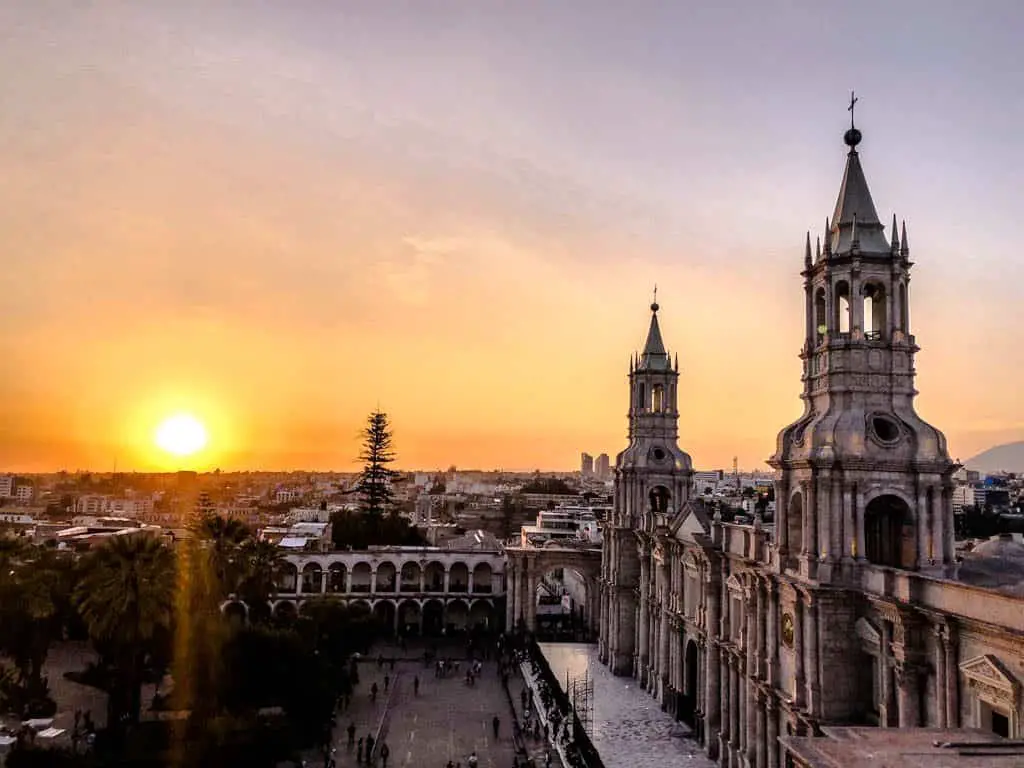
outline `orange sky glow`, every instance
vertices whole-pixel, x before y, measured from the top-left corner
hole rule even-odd
[[[613,61],[600,57],[602,29],[563,42],[575,65],[553,75],[544,39],[509,44],[501,30],[529,20],[486,18],[435,42],[415,37],[409,18],[376,17],[369,7],[349,47],[339,18],[264,8],[255,19],[167,4],[165,14],[120,3],[65,14],[47,3],[0,10],[0,27],[21,31],[0,49],[0,68],[22,75],[0,83],[0,142],[5,148],[0,189],[0,471],[235,469],[353,469],[364,416],[378,406],[390,415],[402,468],[563,469],[578,467],[579,452],[615,454],[625,446],[628,361],[645,336],[652,285],[657,282],[664,342],[680,358],[680,442],[699,468],[763,468],[779,430],[799,414],[803,239],[818,232],[835,202],[844,160],[845,83],[859,83],[863,165],[882,220],[906,216],[913,257],[912,326],[918,340],[918,410],[949,437],[951,455],[964,459],[994,444],[1024,438],[1024,399],[1017,394],[1024,351],[1020,258],[1006,233],[1020,212],[1022,151],[1008,142],[1019,104],[974,110],[978,78],[951,88],[945,107],[933,103],[897,65],[858,70],[839,55],[811,66],[779,57],[763,75],[789,84],[768,101],[737,74],[759,70],[755,51],[711,61],[666,40],[664,61],[630,48]],[[176,412],[191,412],[207,426],[210,444],[192,458],[176,459],[153,447],[159,421]],[[576,76],[601,66],[601,88],[582,87]],[[743,33],[711,19],[711,40]],[[935,28],[928,39],[941,48],[948,30]],[[1014,46],[983,45],[993,57]]]

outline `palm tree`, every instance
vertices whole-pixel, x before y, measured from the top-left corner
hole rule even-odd
[[[250,616],[254,607],[259,613],[259,606],[265,605],[276,590],[276,579],[280,568],[285,561],[282,553],[278,546],[267,541],[249,540],[240,547],[241,577],[239,581],[239,595],[250,607]]]
[[[108,727],[116,724],[122,714],[127,714],[133,723],[138,721],[143,673],[146,658],[159,634],[170,627],[173,613],[175,584],[175,560],[173,552],[160,541],[148,534],[112,536],[83,560],[81,577],[72,597],[97,648],[106,650],[115,668],[114,686],[108,704]]]
[[[253,537],[248,527],[236,519],[213,514],[206,514],[198,518],[191,527],[193,533],[204,545],[210,567],[221,591],[221,598],[236,590],[242,571],[239,555],[239,546]]]

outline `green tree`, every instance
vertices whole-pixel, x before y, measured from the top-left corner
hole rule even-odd
[[[214,514],[203,514],[196,519],[190,527],[193,533],[202,544],[202,549],[206,554],[209,567],[220,589],[219,597],[223,598],[232,592],[236,592],[244,571],[243,557],[240,551],[241,545],[252,538],[252,532],[246,525],[236,519]]]
[[[125,715],[132,722],[138,722],[141,705],[141,690],[147,658],[171,626],[175,591],[175,558],[171,550],[153,536],[136,534],[112,537],[82,560],[80,578],[74,592],[74,600],[97,649],[110,669],[107,727],[117,726]]]
[[[278,571],[285,561],[283,554],[278,546],[270,542],[251,539],[242,544],[239,549],[241,575],[238,587],[238,596],[248,605],[250,619],[269,613],[269,599],[276,590],[275,583]]]
[[[362,432],[363,445],[359,457],[363,465],[357,487],[361,499],[363,511],[371,515],[378,515],[391,507],[393,498],[391,481],[398,473],[389,468],[395,457],[392,445],[392,434],[387,414],[378,410],[367,416],[367,423]]]
[[[52,705],[42,671],[50,646],[62,637],[70,614],[68,600],[72,587],[73,574],[71,560],[63,553],[32,545],[21,539],[2,539],[0,543],[0,651],[12,661],[17,672],[16,682],[6,684],[0,695],[8,707],[24,716],[52,714]]]

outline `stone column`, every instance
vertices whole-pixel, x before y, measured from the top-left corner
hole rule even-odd
[[[516,615],[515,604],[515,567],[511,559],[506,567],[505,577],[506,581],[506,616],[505,627],[507,632],[512,631],[514,624]]]
[[[639,679],[642,685],[646,685],[649,659],[649,608],[648,604],[649,598],[649,573],[650,563],[647,549],[643,548],[640,552],[640,598],[638,624]]]
[[[898,706],[899,710],[898,721],[900,729],[919,727],[917,682],[918,678],[917,670],[911,665],[901,661],[895,668],[898,692]]]
[[[844,537],[847,535],[844,530],[845,518],[842,503],[842,490],[840,477],[832,475],[831,486],[830,517],[832,521],[829,549],[829,560],[837,561],[844,557],[845,553]]]
[[[761,696],[758,696],[756,715],[756,749],[755,753],[756,759],[755,765],[759,768],[763,768],[766,764],[766,713],[765,709],[766,703]]]
[[[805,702],[804,645],[803,639],[804,631],[802,597],[798,594],[794,603],[793,628],[794,676],[794,689],[793,693],[795,704],[799,706]]]
[[[472,596],[474,589],[474,574],[472,569],[468,569],[468,581],[467,586],[468,594]]]
[[[777,543],[780,559],[784,562],[787,556],[789,544],[788,539],[788,487],[786,483],[780,481],[779,486],[776,490],[776,535]]]
[[[778,768],[779,764],[779,749],[778,738],[779,734],[778,711],[773,697],[769,696],[766,701],[767,729],[767,768]]]
[[[730,732],[731,751],[738,754],[742,735],[741,706],[739,678],[739,667],[740,661],[739,657],[733,657],[730,672],[730,699],[732,710],[730,714],[731,727]]]
[[[865,560],[865,530],[864,509],[865,505],[863,492],[857,489],[855,496],[855,525],[857,549],[857,560]]]
[[[757,580],[754,585],[753,593],[755,598],[756,614],[756,669],[751,673],[761,679],[765,678],[766,668],[766,610],[765,589],[761,581]]]
[[[941,487],[934,486],[931,493],[931,516],[932,522],[931,553],[931,564],[944,564],[946,560],[943,506],[943,492]]]
[[[536,563],[532,558],[528,560],[527,573],[527,581],[528,585],[525,603],[526,619],[527,627],[530,632],[535,632],[536,628],[536,608],[537,582]]]
[[[757,650],[756,645],[756,583],[751,589],[746,608],[744,642],[746,648],[744,734],[743,745],[748,766],[752,766],[755,757],[756,737],[756,690],[754,678],[756,671]]]
[[[947,728],[959,728],[960,724],[959,695],[958,697],[959,668],[957,662],[957,640],[955,629],[952,625],[947,625],[944,651],[946,660],[945,665],[946,673],[944,689],[948,721]]]
[[[815,560],[829,560],[833,559],[832,551],[830,546],[831,538],[831,512],[830,508],[831,494],[831,471],[823,471],[818,478],[818,487],[815,494],[816,506],[817,539],[813,555]]]
[[[816,602],[809,600],[805,617],[805,644],[807,655],[806,669],[807,689],[807,706],[812,714],[819,715],[821,710],[819,697],[820,693],[819,678],[819,670],[817,606]]]
[[[892,640],[892,631],[890,622],[882,619],[882,635],[879,661],[880,673],[882,677],[880,689],[881,700],[880,705],[880,725],[888,728],[892,723],[892,676],[890,670],[890,652]]]
[[[704,700],[702,708],[706,718],[705,723],[706,743],[710,757],[714,759],[717,755],[718,738],[721,728],[721,699],[722,695],[721,684],[719,646],[714,634],[718,631],[719,599],[717,585],[709,580],[706,582],[707,598],[707,612],[706,616],[707,638],[706,648]],[[692,692],[696,698],[700,692]]]
[[[728,766],[728,744],[731,738],[731,731],[732,727],[731,716],[729,653],[723,649],[720,658],[720,678],[721,682],[720,693],[720,726],[718,742],[718,758],[721,766]]]
[[[449,568],[445,568],[443,575],[443,590],[445,594],[449,593],[450,587],[450,573]]]
[[[812,561],[817,561],[819,549],[818,544],[818,517],[817,478],[813,475],[806,485],[807,492],[805,512],[805,526],[804,551]]]
[[[776,671],[777,665],[778,644],[779,640],[777,626],[778,606],[775,585],[771,579],[766,579],[765,588],[767,618],[765,654],[766,658],[766,666],[765,677],[770,687],[774,687],[777,675]]]
[[[669,684],[671,668],[669,646],[669,613],[670,607],[669,580],[669,565],[663,562],[659,567],[659,576],[662,612],[660,616],[658,661],[659,671],[659,699],[664,707],[667,703],[667,689]]]
[[[926,568],[930,562],[930,553],[929,496],[928,489],[922,487],[918,489],[917,500],[917,505],[915,522],[917,526],[917,567]]]
[[[857,542],[857,523],[853,505],[853,498],[851,486],[846,484],[842,490],[843,527],[842,560],[848,561],[861,554]]]
[[[947,728],[949,720],[947,710],[947,705],[945,693],[946,665],[945,640],[942,625],[937,623],[934,628],[935,658],[935,691],[937,722],[938,728]]]

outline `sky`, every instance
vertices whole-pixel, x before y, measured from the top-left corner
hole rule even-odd
[[[351,469],[364,417],[378,407],[390,414],[399,466],[406,468],[577,468],[581,451],[614,455],[625,446],[628,361],[644,340],[655,283],[665,344],[680,358],[680,442],[699,468],[762,468],[780,429],[799,415],[803,243],[832,212],[843,169],[850,89],[857,89],[861,158],[881,220],[905,217],[913,253],[912,324],[922,351],[917,355],[918,411],[947,434],[952,457],[965,459],[994,444],[1024,439],[1022,271],[1016,231],[1024,205],[1020,37],[1024,8],[1019,2],[623,2],[571,0],[354,2],[0,0],[0,464],[0,470]],[[164,417],[194,413],[211,433],[208,448],[186,461],[155,449],[152,433]]]

